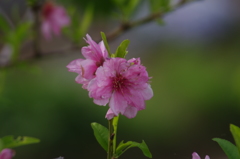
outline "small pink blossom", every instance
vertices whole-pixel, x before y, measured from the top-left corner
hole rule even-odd
[[[192,154],[192,159],[201,159],[199,155],[195,152],[193,153]],[[209,159],[211,158],[207,155],[206,154],[205,159]]]
[[[0,159],[12,159],[12,158],[15,154],[15,152],[11,149],[5,148],[7,149],[3,149],[0,154]]]
[[[140,59],[134,59],[128,60],[121,58],[112,58],[106,60],[103,64],[103,66],[99,67],[96,72],[96,77],[90,81],[88,86],[89,96],[94,99],[94,103],[98,105],[105,105],[109,102],[109,109],[105,117],[109,120],[116,116],[120,114],[124,115],[129,118],[135,117],[138,111],[145,109],[145,100],[149,100],[153,96],[153,92],[151,87],[149,83],[148,84],[149,79],[148,74],[145,67],[140,64]]]
[[[98,67],[103,65],[103,63],[108,56],[106,49],[103,42],[102,41],[98,44],[92,40],[90,36],[88,35],[86,35],[87,39],[85,39],[86,41],[89,45],[82,48],[82,51],[81,49],[83,56],[87,59],[78,59],[74,60],[67,65],[68,71],[78,73],[78,75],[75,80],[78,83],[83,84],[83,88],[86,89],[90,80],[91,80],[96,76],[95,73]]]
[[[64,8],[60,6],[54,5],[54,4],[50,2],[46,2],[48,3],[45,3],[42,9],[42,11],[41,13],[43,21],[42,20],[41,30],[43,34],[46,39],[50,39],[51,37],[51,35],[52,31],[55,35],[59,35],[62,27],[69,25],[70,21],[70,19],[67,14]]]

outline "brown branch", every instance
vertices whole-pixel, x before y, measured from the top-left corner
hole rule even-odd
[[[138,20],[131,22],[125,22],[121,23],[119,27],[112,31],[111,33],[107,34],[107,40],[110,41],[114,40],[122,34],[135,27],[146,24],[155,20],[159,18],[161,18],[165,15],[171,11],[166,12],[160,11],[151,14],[139,20]],[[179,8],[186,4],[188,2],[193,0],[180,0],[176,6],[170,11],[176,10],[174,9]],[[41,56],[51,55],[56,54],[60,54],[59,51],[50,52],[46,54],[41,54]],[[75,48],[80,46],[73,45],[73,46],[66,50],[61,50],[61,52],[72,50],[76,50],[77,49]],[[35,53],[35,54],[36,55],[31,58],[35,58],[39,57],[40,54],[39,53]],[[37,50],[39,49],[37,45],[38,42],[36,42],[35,45],[35,50]],[[3,67],[8,67],[13,65],[15,64],[11,64],[9,65]],[[36,37],[37,39],[39,38],[37,37]],[[37,21],[36,24],[38,23]]]
[[[122,34],[122,33],[127,31],[135,27],[151,22],[159,18],[161,18],[168,13],[170,12],[165,13],[165,12],[160,11],[158,12],[153,13],[142,19],[136,21],[130,22],[126,22],[122,23],[119,27],[114,30],[114,31],[107,35],[107,39],[110,41],[116,38]],[[181,7],[186,4],[189,0],[180,0],[176,6],[176,7],[172,9],[172,11],[177,8]]]

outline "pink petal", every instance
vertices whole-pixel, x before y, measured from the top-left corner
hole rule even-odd
[[[70,19],[68,15],[66,13],[65,9],[62,7],[58,6],[54,8],[54,13],[55,19],[59,26],[64,27],[62,26],[66,26],[70,24]]]
[[[125,112],[121,115],[123,115],[129,118],[134,118],[136,115],[138,111],[138,109],[134,107],[130,106],[128,106],[125,110]]]
[[[143,96],[142,98],[141,90],[139,91],[140,90],[129,89],[130,93],[129,93],[126,91],[124,91],[125,98],[127,99],[129,105],[130,105],[138,109],[139,110],[141,110],[145,109],[145,102]]]
[[[108,53],[106,49],[103,41],[102,40],[99,44],[103,57],[106,58],[108,57]]]
[[[49,22],[48,21],[44,21],[41,26],[41,31],[44,37],[48,40],[52,39],[51,38],[51,27]]]
[[[12,159],[12,158],[15,154],[15,152],[11,149],[3,149],[0,154],[0,159]]]
[[[80,73],[78,74],[82,73],[81,66],[81,62],[85,59],[77,59],[72,61],[66,66],[68,69],[68,71],[73,72]]]
[[[95,62],[92,60],[87,59],[82,61],[81,62],[82,76],[87,79],[91,79],[90,80],[94,77],[94,74],[98,67],[97,67]]]
[[[150,84],[148,84],[148,88],[147,86],[144,90],[141,91],[142,97],[145,99],[143,100],[148,100],[152,98],[153,96],[153,91]]]
[[[124,97],[120,92],[114,91],[110,100],[109,105],[115,115],[117,116],[119,113],[124,114],[125,110],[126,109],[128,105],[127,102]]]
[[[105,117],[106,118],[109,120],[111,120],[114,116],[115,118],[115,114],[112,112],[111,108],[109,108]]]
[[[105,105],[109,102],[109,98],[103,98],[99,99],[94,99],[94,103],[101,106],[107,106]]]
[[[95,61],[99,61],[99,62],[103,60],[103,54],[99,45],[94,41],[93,41],[91,37],[87,34],[86,37],[87,37],[86,42],[90,45],[88,46],[82,47],[81,51],[82,51],[83,56],[88,59],[94,60]]]
[[[195,152],[193,153],[192,154],[192,159],[201,159],[199,155]]]
[[[209,159],[211,158],[207,155],[206,154],[205,159]]]
[[[110,98],[112,94],[112,90],[110,86],[99,87],[97,84],[97,82],[96,78],[92,80],[91,80],[88,86],[89,96],[89,97],[94,98],[94,103],[98,105],[104,105],[104,106],[108,103]]]

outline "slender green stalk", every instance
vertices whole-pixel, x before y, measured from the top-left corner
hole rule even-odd
[[[108,121],[109,123],[109,133],[108,144],[108,148],[107,159],[112,159],[113,153],[113,144],[114,134],[113,123],[113,119],[112,119]]]
[[[116,144],[117,140],[116,141],[117,137],[117,130],[118,124],[119,116],[115,117],[114,116],[113,121],[114,135],[113,144],[113,154],[115,155],[117,143]]]

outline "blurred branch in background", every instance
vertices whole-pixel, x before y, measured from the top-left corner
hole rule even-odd
[[[28,3],[32,9],[33,18],[33,22],[29,24],[29,21],[23,22],[17,25],[15,29],[11,29],[7,31],[4,31],[3,37],[8,37],[3,40],[4,45],[8,45],[13,52],[10,56],[5,50],[6,46],[1,49],[0,55],[0,59],[6,57],[10,57],[9,59],[5,58],[5,61],[0,60],[0,67],[6,67],[13,66],[17,64],[22,61],[20,57],[22,54],[21,50],[22,44],[26,41],[29,36],[29,29],[30,25],[33,25],[33,32],[30,32],[32,34],[33,42],[29,43],[25,43],[25,48],[33,48],[34,52],[32,56],[28,56],[28,59],[39,58],[37,57],[43,56],[57,54],[68,51],[78,49],[81,47],[81,42],[82,38],[87,32],[93,20],[93,16],[97,14],[95,10],[96,6],[94,6],[90,2],[84,10],[82,15],[74,4],[67,5],[68,12],[71,19],[71,23],[69,27],[64,28],[65,37],[59,37],[62,38],[67,38],[68,44],[70,41],[70,47],[66,47],[55,50],[42,53],[41,45],[43,46],[40,33],[40,27],[42,19],[40,15],[42,4],[38,1],[33,0],[32,3]],[[122,34],[131,29],[148,23],[154,21],[162,23],[162,18],[167,14],[182,6],[191,1],[185,0],[179,0],[173,5],[170,0],[149,0],[150,11],[149,15],[140,19],[136,20],[130,20],[133,14],[137,7],[141,4],[141,0],[126,1],[128,0],[114,0],[115,9],[114,12],[109,11],[111,15],[117,12],[118,16],[119,26],[111,32],[107,33],[107,37],[108,41],[111,41],[118,37]],[[2,21],[0,25],[2,31],[8,24],[4,24]],[[12,23],[10,23],[12,28],[13,28]],[[6,19],[10,22],[9,18]],[[56,41],[56,38],[52,39]],[[5,16],[5,14],[1,14]]]

